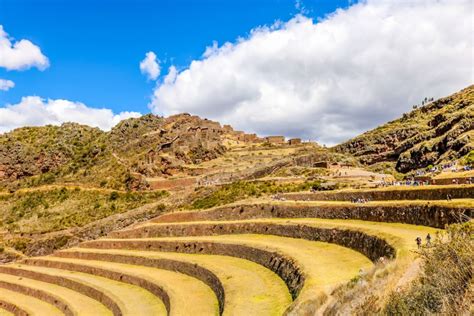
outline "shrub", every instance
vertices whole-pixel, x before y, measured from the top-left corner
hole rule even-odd
[[[118,199],[119,197],[119,193],[116,191],[114,191],[110,193],[109,200],[113,201]]]
[[[474,166],[474,150],[472,150],[465,156],[464,161],[465,164],[470,166]]]
[[[424,315],[433,313],[451,315],[458,315],[469,308],[469,303],[465,301],[465,297],[473,278],[474,248],[472,237],[474,233],[474,224],[469,222],[465,224],[455,224],[448,227],[444,235],[440,234],[431,248],[421,249],[420,254],[423,260],[423,270],[420,276],[406,292],[392,293],[384,312],[388,315]]]

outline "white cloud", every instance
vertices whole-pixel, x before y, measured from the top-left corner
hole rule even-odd
[[[303,14],[307,14],[308,12],[308,11],[304,5],[303,1],[301,0],[296,0],[295,3],[295,8],[299,13]]]
[[[159,61],[157,58],[156,54],[154,52],[150,51],[151,52],[147,52],[145,57],[140,63],[140,67],[141,73],[145,75],[151,80],[156,80],[160,74],[160,70]]]
[[[18,41],[12,42],[12,40],[4,30],[2,25],[0,25],[0,67],[5,68],[8,70],[22,70],[34,67],[44,71],[49,65],[48,58],[42,54],[41,49],[28,40],[23,39]]]
[[[167,115],[183,112],[189,112],[231,124],[238,128],[263,134],[280,134],[315,139],[326,144],[334,144],[397,117],[426,96],[438,97],[449,94],[473,83],[473,45],[472,2],[468,0],[422,0],[418,1],[368,0],[337,11],[317,22],[300,15],[287,22],[253,30],[248,38],[225,44],[219,48],[216,44],[206,49],[202,59],[193,61],[188,68],[176,73],[176,68],[171,68],[169,78],[156,87],[150,106],[153,112]]]
[[[132,117],[139,117],[141,114],[137,112],[122,112],[118,114],[114,114],[110,109],[99,109],[89,107],[82,103],[59,99],[54,100],[50,99],[46,100],[36,96],[30,96],[22,98],[18,104],[10,105],[0,108],[0,133],[9,131],[17,127],[30,126],[41,126],[49,124],[58,125],[64,122],[74,122],[100,128],[104,130],[109,130],[119,122],[124,119]]]
[[[5,79],[1,79],[0,77],[0,91],[7,91],[15,86],[15,83],[13,81]]]

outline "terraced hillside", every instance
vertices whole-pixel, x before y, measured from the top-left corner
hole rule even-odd
[[[470,86],[452,95],[434,101],[422,106],[414,106],[414,110],[409,113],[404,114],[402,118],[389,122],[335,147],[338,152],[349,153],[357,157],[362,162],[369,165],[379,164],[382,168],[384,163],[393,164],[397,171],[405,173],[412,170],[455,160],[467,156],[474,148],[474,86]]]
[[[433,236],[446,224],[469,220],[473,210],[474,185],[451,188],[459,194],[452,204],[434,200],[429,190],[416,192],[422,200],[407,200],[375,201],[360,205],[344,201],[318,201],[324,197],[316,193],[312,201],[291,201],[293,194],[288,194],[285,201],[264,199],[237,203],[205,210],[168,213],[144,223],[110,233],[107,237],[81,243],[78,247],[58,251],[48,256],[27,258],[21,261],[0,266],[0,314],[33,315],[236,315],[309,315],[323,311],[327,314],[349,313],[366,308],[367,300],[372,301],[371,310],[380,312],[391,290],[404,289],[419,274],[420,264],[417,258],[415,238],[429,234]],[[363,191],[352,191],[353,194],[368,194]],[[351,291],[357,291],[357,297],[348,295]],[[404,195],[416,199],[410,192]]]
[[[123,120],[107,133],[99,129],[73,123],[66,123],[60,126],[23,127],[0,135],[0,189],[6,188],[13,190],[22,187],[33,187],[46,184],[77,184],[114,189],[146,189],[143,177],[169,175],[179,170],[184,163],[192,164],[219,157],[225,150],[223,145],[225,132],[219,123],[186,114],[175,115],[166,118],[149,114],[141,117]]]

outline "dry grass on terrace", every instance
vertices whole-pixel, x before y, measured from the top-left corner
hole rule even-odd
[[[109,296],[119,307],[123,315],[166,315],[166,309],[162,301],[154,295],[141,287],[86,273],[53,268],[18,264],[7,265],[19,270],[31,271],[47,275],[65,278],[93,288]],[[125,268],[123,272],[127,272]]]
[[[329,294],[332,289],[339,285],[347,282],[358,275],[360,269],[369,270],[373,265],[369,259],[357,251],[333,244],[279,236],[269,235],[247,234],[240,234],[236,235],[203,236],[183,237],[144,238],[138,239],[144,241],[150,240],[167,241],[176,241],[197,242],[202,241],[229,244],[238,244],[280,253],[289,258],[293,258],[301,267],[307,278],[304,286],[297,300],[301,302],[312,298],[319,297],[324,293]],[[112,241],[120,241],[125,239],[105,239]]]
[[[286,285],[281,278],[272,271],[256,263],[247,260],[234,257],[217,255],[195,254],[176,253],[134,250],[107,249],[77,248],[73,248],[61,252],[71,255],[83,253],[108,255],[112,256],[114,255],[132,257],[141,257],[149,259],[163,259],[194,263],[209,270],[217,276],[222,283],[225,293],[225,304],[224,315],[282,315],[286,307],[290,305],[292,301],[291,296]],[[170,281],[169,287],[172,288],[176,287],[176,282]],[[193,294],[187,298],[194,304]],[[171,308],[173,311],[175,304],[171,303]],[[102,262],[108,267],[109,263]]]
[[[438,206],[457,207],[461,208],[474,207],[474,199],[454,199],[450,201],[442,200],[400,200],[378,201],[371,201],[364,203],[353,203],[349,201],[298,201],[288,200],[282,201],[274,200],[269,197],[264,198],[255,198],[242,200],[225,206],[230,206],[254,204],[263,204],[286,205],[322,206],[388,206],[421,206],[425,205]]]
[[[74,315],[83,316],[97,315],[106,316],[112,316],[112,312],[99,302],[89,297],[67,288],[50,283],[38,281],[32,279],[5,274],[1,273],[0,276],[0,282],[15,284],[38,290],[43,291],[67,303]]]
[[[217,299],[213,291],[205,284],[201,281],[190,276],[172,271],[136,265],[101,261],[51,257],[46,257],[38,259],[55,263],[68,263],[126,274],[149,281],[164,289],[170,298],[170,305],[174,315],[183,315],[192,310],[197,315],[217,315],[219,310]],[[113,281],[121,286],[111,292],[119,304],[124,315],[166,315],[166,308],[162,301],[151,293],[137,286],[126,284],[127,283]],[[73,272],[74,275],[83,275],[83,273]],[[63,273],[68,274],[63,270],[55,269]],[[94,288],[99,288],[100,285]]]
[[[54,306],[39,299],[13,291],[2,288],[0,288],[0,300],[14,305],[26,312],[30,315],[36,314],[41,315],[56,316],[60,316],[64,315],[59,309]],[[3,310],[0,310],[0,315],[14,315],[13,313],[9,314],[6,313],[2,314]]]

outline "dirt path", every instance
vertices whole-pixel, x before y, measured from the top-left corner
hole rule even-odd
[[[408,286],[419,274],[421,270],[421,259],[417,257],[410,265],[406,270],[402,277],[401,277],[397,283],[396,287],[395,287],[397,291],[398,291]]]

